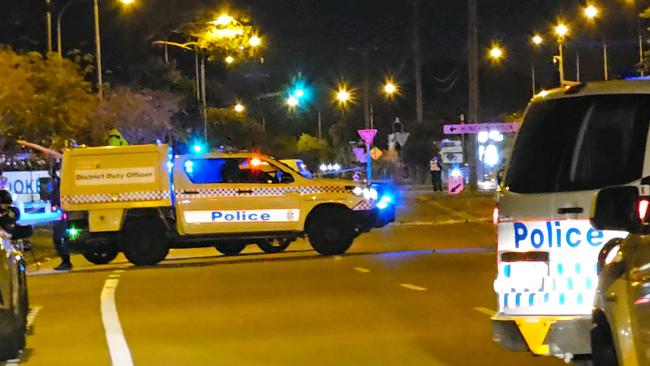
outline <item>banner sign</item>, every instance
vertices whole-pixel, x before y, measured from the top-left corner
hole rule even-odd
[[[443,126],[443,130],[444,134],[448,135],[461,134],[477,134],[482,131],[487,131],[496,130],[503,133],[514,133],[518,131],[520,126],[518,123],[479,123],[475,124],[447,124]]]

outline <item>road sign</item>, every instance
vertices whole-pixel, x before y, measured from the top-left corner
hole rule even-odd
[[[463,156],[462,152],[460,153],[441,153],[442,161],[442,163],[447,164],[459,164],[463,163]]]
[[[367,144],[365,145],[371,145],[378,130],[374,129],[362,129],[364,130],[359,130],[357,131],[362,140]]]
[[[365,149],[363,148],[353,148],[353,152],[355,156],[357,162],[361,163],[366,162],[366,158]]]
[[[475,124],[447,124],[443,126],[443,130],[444,134],[448,135],[463,134],[476,134],[482,131],[487,131],[496,130],[503,133],[513,133],[518,131],[520,125],[517,123],[479,123]]]
[[[403,147],[407,142],[408,139],[410,135],[410,133],[406,132],[407,133],[402,132],[399,132],[395,133],[395,138],[399,145]]]
[[[383,154],[382,150],[376,147],[373,147],[370,152],[370,156],[371,156],[373,160],[378,160]]]
[[[448,190],[448,194],[455,195],[459,194],[463,191],[464,187],[464,176],[459,172],[452,172],[447,179]]]

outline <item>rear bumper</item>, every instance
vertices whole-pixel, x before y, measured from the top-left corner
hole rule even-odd
[[[591,354],[590,333],[592,324],[591,315],[564,316],[560,317],[546,316],[518,316],[514,317],[501,314],[497,314],[492,319],[492,336],[493,340],[507,350],[517,352],[529,351],[538,355],[563,355],[569,353],[575,355]]]

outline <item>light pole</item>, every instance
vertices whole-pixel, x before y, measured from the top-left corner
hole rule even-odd
[[[96,64],[97,86],[99,100],[103,99],[102,63],[100,27],[99,14],[98,0],[93,0],[93,12],[94,24],[95,42],[96,56],[95,54]],[[81,0],[75,1],[73,0],[65,5],[58,14],[57,21],[57,51],[60,58],[62,56],[61,35],[61,19],[66,9],[71,5],[83,1]],[[132,4],[135,0],[117,0],[127,6]],[[50,42],[50,52],[51,50],[51,40]]]
[[[72,0],[65,4],[61,9],[57,15],[56,23],[57,43],[57,52],[59,57],[62,57],[62,31],[61,26],[62,18],[65,12],[68,8],[74,4],[81,3],[87,0]]]
[[[564,62],[564,56],[563,49],[565,38],[569,32],[569,28],[563,23],[559,23],[554,29],[554,31],[557,37],[558,46],[558,50],[559,54],[553,58],[558,62],[559,67],[560,85],[565,85]]]
[[[585,17],[589,22],[593,23],[600,14],[600,10],[596,6],[592,5],[588,5],[583,9],[583,13]],[[603,77],[606,82],[608,79],[608,63],[607,44],[604,36],[602,40],[603,50]]]
[[[535,59],[535,55],[533,55],[531,63],[531,76],[532,90],[532,94],[533,96],[537,94],[536,89],[536,74]],[[535,50],[538,50],[541,46],[543,44],[544,40],[538,33],[531,38],[531,42],[535,48]]]

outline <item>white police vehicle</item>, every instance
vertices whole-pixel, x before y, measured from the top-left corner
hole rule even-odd
[[[650,81],[635,80],[578,84],[541,93],[532,99],[516,141],[505,181],[497,195],[497,206],[494,217],[498,224],[498,274],[493,286],[498,298],[498,311],[493,318],[493,339],[511,351],[529,351],[538,355],[555,355],[568,360],[589,359],[592,350],[590,345],[591,313],[598,282],[596,258],[609,239],[626,237],[627,232],[595,230],[590,224],[589,216],[596,194],[604,187],[638,183],[642,177],[650,174],[648,126],[650,121]]]

